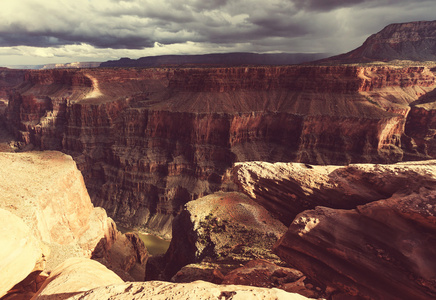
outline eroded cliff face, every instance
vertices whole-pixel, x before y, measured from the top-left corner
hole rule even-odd
[[[387,165],[377,164],[358,164],[346,166],[314,166],[296,163],[277,163],[273,164],[262,162],[241,163],[235,167],[234,174],[243,190],[257,202],[261,204],[289,227],[288,231],[274,247],[276,253],[293,267],[301,271],[325,291],[329,299],[349,299],[354,296],[360,299],[429,299],[435,296],[436,288],[434,281],[436,275],[433,260],[436,233],[434,208],[436,193],[436,176],[435,159],[430,161],[408,162]]]
[[[404,130],[411,103],[436,88],[434,73],[428,67],[371,67],[341,66],[329,67],[295,66],[289,67],[168,69],[102,69],[27,71],[24,82],[11,94],[6,114],[9,127],[19,139],[43,149],[58,149],[73,156],[83,174],[88,189],[94,204],[105,207],[110,215],[126,225],[154,229],[163,235],[170,236],[172,219],[188,201],[223,189],[221,185],[227,169],[235,162],[256,160],[271,161],[298,161],[317,164],[344,164],[352,162],[393,162],[402,160],[408,152],[413,152],[412,158],[421,157],[430,158],[433,152],[422,151],[430,141],[424,139],[422,147],[413,147],[414,138],[405,139]]]
[[[398,193],[385,200],[375,202],[349,210],[339,210],[323,207],[301,213],[293,222],[288,231],[277,246],[276,251],[280,256],[327,288],[370,299],[430,299],[436,296],[434,255],[435,241],[435,231],[434,202],[436,198],[435,190],[422,187],[419,191],[410,193]]]

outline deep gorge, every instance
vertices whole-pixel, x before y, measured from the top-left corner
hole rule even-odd
[[[284,162],[302,162],[310,164],[391,163],[399,161],[435,158],[434,143],[435,110],[410,104],[430,95],[436,86],[435,76],[429,67],[288,66],[278,67],[115,69],[94,69],[23,71],[21,80],[14,78],[14,88],[5,88],[9,102],[4,118],[10,131],[24,144],[32,144],[40,150],[57,150],[72,155],[83,175],[93,203],[106,209],[109,215],[122,225],[145,229],[169,238],[173,219],[188,201],[220,190],[231,191],[237,189],[227,171],[237,162],[251,161]]]

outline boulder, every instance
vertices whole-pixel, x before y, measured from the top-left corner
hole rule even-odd
[[[3,209],[0,209],[0,293],[0,297],[4,296],[12,287],[27,277],[34,269],[41,271],[39,263],[44,259],[40,243],[34,236],[29,227],[17,216]]]
[[[253,260],[243,266],[228,273],[222,280],[222,284],[242,285],[272,288],[278,288],[286,291],[300,294],[308,297],[319,298],[321,295],[321,290],[318,286],[317,290],[299,270],[278,266],[266,260]]]
[[[97,260],[119,275],[123,280],[130,281],[144,281],[146,274],[146,266],[149,254],[143,242],[137,233],[128,233],[124,234],[118,233],[112,246],[107,250],[100,253],[94,253],[92,258]]]
[[[41,288],[38,292],[32,299],[33,300],[39,299],[43,300],[60,299],[67,299],[73,296],[89,290],[95,288],[112,284],[119,284],[124,282],[121,278],[112,271],[108,269],[103,265],[96,261],[85,258],[70,258],[65,261],[54,269]]]

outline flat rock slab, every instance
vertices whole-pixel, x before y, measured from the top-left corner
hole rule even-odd
[[[143,299],[164,300],[168,299],[187,300],[192,300],[215,299],[220,300],[224,299],[241,300],[268,300],[272,299],[283,300],[297,300],[310,299],[300,295],[291,293],[276,289],[270,289],[237,285],[217,285],[207,282],[201,281],[197,281],[190,283],[175,283],[156,281],[152,281],[143,283],[139,282],[119,284],[98,288],[75,296],[70,299],[85,299],[89,300],[110,299]]]

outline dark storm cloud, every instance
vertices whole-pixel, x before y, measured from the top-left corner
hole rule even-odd
[[[229,47],[244,44],[244,50],[273,51],[316,51],[321,52],[348,51],[362,43],[366,37],[393,22],[403,22],[427,19],[431,19],[436,7],[435,1],[375,0],[188,0],[181,1],[171,0],[77,0],[73,1],[59,0],[55,2],[47,0],[3,0],[0,15],[0,47],[20,46],[49,47],[59,47],[63,45],[79,45],[83,43],[99,48],[124,49],[138,49],[152,47],[157,43],[168,45],[190,42]]]
[[[355,7],[385,7],[389,5],[396,6],[400,5],[413,3],[415,5],[420,5],[420,3],[428,2],[432,2],[434,0],[417,0],[413,1],[407,0],[293,0],[297,8],[309,11],[329,11],[342,8]]]
[[[319,11],[327,11],[339,8],[348,7],[352,6],[366,2],[373,2],[376,0],[295,0],[293,1],[298,9],[312,10]]]

